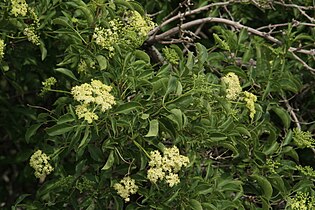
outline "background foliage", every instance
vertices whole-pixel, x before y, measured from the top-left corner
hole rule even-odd
[[[0,183],[0,208],[25,209],[265,209],[311,209],[315,207],[314,188],[314,150],[315,142],[313,138],[315,116],[314,103],[314,23],[314,1],[204,1],[151,1],[97,0],[93,1],[71,0],[53,0],[27,1],[8,0],[0,2],[0,39],[5,44],[0,64],[1,73],[0,82],[1,135],[0,164],[2,173]],[[111,93],[115,99],[115,104],[105,112],[97,111],[98,119],[90,123],[77,116],[76,107],[79,103],[71,94],[71,89],[94,79],[112,87]],[[153,183],[147,178],[151,151],[163,151],[176,145],[182,155],[189,157],[189,164],[178,172],[181,182],[171,188],[164,180]],[[39,179],[34,176],[34,170],[29,164],[31,155],[39,149],[47,154],[54,169],[51,174]],[[139,187],[127,203],[115,190],[114,185],[129,175]],[[242,91],[235,99],[229,99],[226,94],[230,86],[221,81],[231,71],[239,78]],[[244,90],[258,96],[254,106],[255,114],[251,119],[249,106],[244,99]],[[23,6],[28,9],[23,14]],[[98,29],[105,29],[98,34]]]

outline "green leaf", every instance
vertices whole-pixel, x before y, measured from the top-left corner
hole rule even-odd
[[[289,144],[290,144],[291,140],[292,140],[293,134],[292,130],[289,130],[286,136],[286,137],[283,142],[283,146],[285,146]]]
[[[135,56],[140,59],[146,62],[146,63],[150,63],[150,58],[148,54],[143,51],[139,50],[135,50],[137,51],[134,51]]]
[[[277,151],[280,146],[279,143],[278,144],[275,140],[269,147],[269,145],[265,146],[263,153],[266,155],[271,155]]]
[[[45,44],[41,39],[40,41],[40,45],[39,46],[41,52],[41,56],[42,62],[47,56],[47,50],[45,46]]]
[[[173,113],[167,116],[167,118],[168,118],[174,122],[178,127],[178,129],[181,129],[185,126],[186,122],[186,116],[184,115],[180,109],[173,109],[169,112]]]
[[[90,135],[90,130],[88,126],[86,126],[85,132],[83,137],[78,147],[79,148],[85,148],[87,144],[88,144],[90,139],[88,138]]]
[[[58,119],[57,124],[63,124],[65,123],[74,121],[75,119],[72,114],[68,113],[64,115],[63,115]]]
[[[128,2],[124,0],[114,0],[115,4],[124,6],[131,10],[134,10],[133,6]]]
[[[139,2],[133,1],[129,1],[130,4],[134,9],[135,10],[140,13],[143,17],[145,14],[145,12],[143,8]]]
[[[100,70],[105,70],[107,67],[107,59],[102,55],[97,55],[96,58],[99,64],[100,68]]]
[[[299,88],[295,82],[288,78],[283,78],[285,79],[281,79],[279,82],[279,84],[281,89],[288,90],[294,93],[298,93],[299,89]],[[276,91],[278,91],[277,89]]]
[[[57,17],[59,18],[55,18],[52,22],[53,24],[60,25],[65,27],[69,27],[71,28],[73,27],[71,22],[65,17]]]
[[[88,146],[88,150],[91,156],[95,161],[102,162],[103,160],[103,156],[101,148],[96,146],[93,144],[89,144]]]
[[[252,178],[257,181],[258,184],[263,191],[263,196],[269,201],[272,196],[273,190],[272,186],[268,180],[264,177],[257,174],[254,174],[250,176]]]
[[[63,74],[77,81],[78,81],[78,80],[71,70],[64,68],[56,68],[55,71]]]
[[[31,137],[34,136],[37,131],[42,124],[35,124],[31,126],[27,129],[25,136],[25,139],[28,144],[29,142]]]
[[[85,5],[86,6],[78,6],[77,9],[80,9],[83,13],[85,16],[88,23],[88,25],[92,26],[91,25],[93,24],[94,20],[94,16],[90,9]]]
[[[190,205],[191,209],[196,210],[203,210],[203,208],[200,202],[194,199],[190,199],[189,202],[189,207]]]
[[[159,124],[158,120],[155,119],[150,121],[150,125],[149,132],[144,136],[147,137],[153,137],[158,136],[159,128]]]
[[[55,125],[51,127],[46,129],[47,134],[50,136],[55,136],[64,134],[73,130],[74,128],[74,126],[66,124],[59,124]]]
[[[273,107],[272,109],[281,120],[283,124],[285,127],[286,128],[288,129],[290,127],[291,121],[290,116],[286,110],[284,108],[280,107]]]
[[[107,160],[105,164],[101,170],[106,170],[110,169],[113,165],[115,160],[114,156],[114,152],[112,149]]]
[[[31,196],[31,194],[23,194],[21,195],[16,199],[14,207],[15,206],[16,208],[17,205],[23,201],[26,197]]]
[[[141,104],[137,102],[128,102],[123,104],[122,104],[115,109],[114,112],[116,114],[127,114],[131,112],[131,111],[138,110],[143,107],[141,105]]]

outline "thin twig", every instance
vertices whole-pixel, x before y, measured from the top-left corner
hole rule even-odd
[[[278,27],[283,27],[287,26],[291,24],[296,27],[302,25],[304,26],[315,27],[315,24],[311,23],[297,22],[299,21],[293,20],[292,23],[284,23],[269,25],[260,27],[256,29],[256,30],[260,31],[266,29],[272,30]]]
[[[315,22],[315,19],[306,14],[307,13],[303,10],[308,10],[315,9],[314,5],[313,7],[306,7],[294,4],[287,4],[280,2],[273,2],[276,4],[281,5],[286,7],[290,7],[298,9],[303,16],[304,16],[312,22]]]
[[[283,102],[284,102],[290,114],[293,119],[292,121],[296,124],[296,127],[300,130],[301,130],[301,126],[299,121],[294,111],[294,110],[289,103],[287,99],[283,98]]]
[[[150,31],[148,35],[150,36],[157,33],[162,27],[178,19],[180,19],[186,16],[188,16],[194,14],[199,13],[203,11],[207,10],[212,7],[217,6],[224,6],[229,4],[233,1],[225,1],[227,2],[222,2],[214,3],[198,8],[194,10],[188,11],[184,13],[181,13],[168,19],[163,22],[158,26],[152,30]]]
[[[238,29],[245,29],[249,32],[256,35],[264,38],[270,41],[279,45],[283,44],[282,43],[281,41],[268,34],[264,32],[259,31],[255,29],[227,19],[221,18],[211,17],[207,17],[209,18],[204,18],[191,21],[183,24],[179,27],[178,26],[171,29],[161,34],[157,35],[153,35],[148,38],[147,43],[152,44],[150,43],[158,42],[171,36],[175,34],[177,34],[180,29],[183,30],[202,24],[213,22],[214,23],[221,23],[232,26]],[[289,50],[291,52],[299,52],[305,54],[311,55],[315,55],[315,49],[307,50],[302,49],[293,47],[290,47]]]
[[[293,52],[291,52],[294,58],[300,62],[300,64],[301,62],[303,66],[307,69],[313,72],[315,72],[315,69],[311,67],[306,63],[298,56]]]
[[[254,34],[265,38],[272,42],[279,44],[283,44],[279,40],[263,32],[261,32],[257,30],[243,25],[237,22],[222,18],[208,17],[209,18],[204,18],[195,20],[182,24],[181,27],[182,30],[190,28],[194,26],[210,22],[221,23],[232,26],[238,29],[242,29],[244,28],[248,30],[248,32],[249,32]],[[179,31],[179,27],[175,27],[161,34],[153,36],[150,36],[147,42],[150,43],[162,40],[171,36],[175,34]]]

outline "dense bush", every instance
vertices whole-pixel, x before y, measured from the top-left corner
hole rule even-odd
[[[0,3],[0,84],[1,134],[0,161],[2,174],[0,184],[0,204],[2,208],[23,209],[262,209],[315,209],[314,162],[315,142],[312,136],[315,118],[314,101],[314,48],[315,26],[313,1],[203,1],[154,1],[96,0],[92,1],[72,0],[41,0],[37,1],[7,0]]]

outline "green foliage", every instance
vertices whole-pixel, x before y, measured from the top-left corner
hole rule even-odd
[[[247,27],[236,31],[222,24],[214,24],[206,29],[200,28],[204,36],[212,35],[190,45],[180,35],[183,31],[178,31],[179,45],[173,39],[170,46],[162,46],[168,42],[146,43],[153,36],[149,32],[177,7],[179,2],[106,0],[87,1],[77,0],[54,0],[26,1],[16,6],[16,0],[0,2],[0,61],[1,79],[0,109],[2,114],[0,123],[3,140],[0,156],[0,165],[5,169],[0,184],[0,203],[4,208],[21,209],[225,209],[285,209],[314,208],[314,158],[310,161],[303,158],[302,152],[312,152],[314,141],[311,133],[314,126],[302,125],[303,132],[288,99],[294,97],[294,105],[301,108],[301,120],[312,121],[315,117],[306,115],[311,102],[302,107],[305,99],[314,100],[311,80],[315,78],[304,65],[314,64],[310,54],[305,54],[306,64],[296,60],[291,47],[314,46],[313,29],[287,24],[281,36],[275,35],[282,45],[273,44],[263,37],[253,36]],[[221,7],[213,6],[202,14],[223,18],[230,15],[253,27],[274,23],[274,19],[287,21],[291,18],[306,18],[295,10],[284,18],[272,10],[273,6],[286,10],[279,4],[271,5],[266,0],[255,3],[243,2],[227,5],[231,13],[222,12]],[[267,17],[257,22],[252,11],[258,11]],[[158,12],[154,24],[145,11]],[[200,8],[210,3],[199,0],[191,9]],[[165,59],[157,61],[152,49]],[[178,9],[188,9],[190,5],[186,1]],[[187,17],[188,21],[200,18],[197,14]],[[160,29],[167,32],[174,23]],[[312,5],[309,1],[304,7]]]

